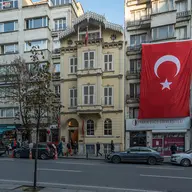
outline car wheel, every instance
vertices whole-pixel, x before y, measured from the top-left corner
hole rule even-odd
[[[112,158],[112,162],[116,164],[117,164],[121,162],[121,158],[118,156],[113,156]]]
[[[151,165],[155,165],[156,163],[157,162],[155,157],[149,157],[148,160],[148,164]]]
[[[181,165],[185,167],[189,167],[190,165],[191,164],[189,159],[184,159],[181,161]]]
[[[18,158],[20,158],[20,153],[15,153],[15,157]]]
[[[40,158],[43,160],[47,159],[47,155],[46,154],[42,154],[41,153]]]

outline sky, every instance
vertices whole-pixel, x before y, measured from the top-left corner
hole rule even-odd
[[[107,20],[114,23],[119,24],[123,26],[124,20],[124,0],[76,0],[79,1],[82,5],[83,7],[85,12],[88,11],[96,12],[97,13],[105,16]],[[33,0],[34,2],[40,0]]]

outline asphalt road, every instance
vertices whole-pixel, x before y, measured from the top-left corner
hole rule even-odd
[[[101,161],[87,160],[64,160],[53,161],[55,160],[38,161],[38,179],[39,185],[51,187],[71,188],[78,189],[87,189],[94,191],[98,190],[103,192],[108,191],[119,191],[144,192],[192,192],[192,167],[184,168],[179,166],[165,165],[161,165],[151,166],[143,164],[112,164]],[[30,184],[33,180],[33,176],[34,160],[29,160],[0,158],[0,183]]]

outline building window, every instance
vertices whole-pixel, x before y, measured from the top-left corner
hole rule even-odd
[[[95,145],[93,144],[87,144],[86,147],[86,153],[91,154],[95,154]]]
[[[138,83],[131,83],[130,86],[130,98],[138,98],[140,94],[140,84]]]
[[[104,148],[104,154],[109,154],[111,151],[111,144],[103,144]]]
[[[129,110],[129,118],[132,119],[137,119],[139,114],[139,108],[137,107],[130,107]]]
[[[55,24],[55,29],[53,30],[58,31],[67,29],[66,28],[66,18],[59,18],[61,19],[56,19],[54,20]]]
[[[13,54],[18,53],[18,44],[14,43],[15,44],[10,44],[2,45],[0,46],[1,50],[1,54]]]
[[[91,105],[95,104],[95,86],[93,85],[87,85],[83,86],[83,104],[87,105]]]
[[[148,14],[149,16],[149,10],[143,9],[135,11],[131,11],[131,18],[130,16],[131,21],[137,21],[141,19],[145,19]]]
[[[54,66],[54,73],[60,73],[60,63],[55,63]]]
[[[108,54],[104,55],[104,70],[107,71],[112,71],[113,69],[113,58],[112,54]]]
[[[47,27],[48,25],[48,20],[49,22],[48,17],[39,17],[41,18],[37,18],[27,19],[26,22],[26,29],[31,29],[36,28]]]
[[[84,55],[84,69],[93,69],[94,68],[95,56],[95,52],[92,51],[83,53]]]
[[[89,30],[88,35],[88,39],[91,40],[99,39],[100,37],[100,32],[90,32]],[[86,32],[83,32],[83,34],[80,34],[80,38],[81,40],[85,40]]]
[[[70,73],[72,74],[77,72],[77,57],[72,57],[74,58],[70,58]]]
[[[10,118],[15,117],[16,113],[18,113],[18,108],[0,108],[0,118],[6,118],[6,117]]]
[[[176,34],[177,39],[186,39],[187,37],[187,27],[179,27],[181,28],[176,28],[175,32]]]
[[[37,47],[37,49],[42,50],[43,49],[47,49],[48,48],[47,41],[48,40],[38,40],[34,41],[31,41],[25,42],[25,51],[31,51],[32,47]]]
[[[70,107],[76,107],[77,105],[77,90],[78,89],[74,88],[69,90],[70,92]]]
[[[187,1],[178,1],[180,2],[176,2],[176,6],[177,12],[182,12],[187,11]]]
[[[146,42],[147,38],[147,34],[142,34],[140,35],[131,35],[130,38],[130,42],[131,48],[133,46],[137,46],[141,44]]]
[[[152,9],[153,13],[157,13],[170,11],[174,9],[174,0],[161,0],[159,1],[154,1],[152,4]]]
[[[110,105],[108,106],[113,105],[113,87],[104,87],[104,105]]]
[[[3,32],[1,33],[6,32],[12,32],[18,30],[18,21],[12,21],[10,22],[0,23],[0,32]]]
[[[18,8],[18,0],[1,0],[0,3],[0,9],[11,9]]]
[[[55,90],[55,94],[58,96],[60,96],[60,85],[56,85],[54,86]]]
[[[87,135],[92,136],[94,135],[94,121],[92,120],[88,120],[87,123]]]
[[[131,59],[130,62],[130,72],[131,74],[135,74],[139,72],[140,72],[141,68],[141,59]]]
[[[53,6],[55,6],[67,4],[71,3],[71,0],[51,0],[53,4]]]
[[[111,119],[106,119],[104,123],[104,135],[112,135],[112,123]]]
[[[170,38],[174,37],[174,25],[166,25],[168,26],[164,26],[155,28],[152,29],[152,36],[153,40],[164,39]]]
[[[60,45],[60,42],[59,37],[53,37],[53,50],[56,52],[57,49],[59,54]]]

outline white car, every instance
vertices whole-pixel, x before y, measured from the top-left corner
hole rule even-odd
[[[188,166],[192,165],[192,149],[189,150],[183,153],[173,154],[171,157],[171,162],[172,164],[176,164],[181,165],[185,167],[190,167]]]

